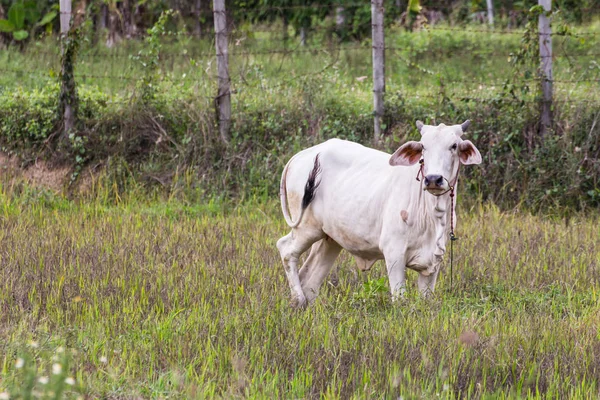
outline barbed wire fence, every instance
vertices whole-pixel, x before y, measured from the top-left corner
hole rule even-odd
[[[302,53],[333,52],[357,50],[372,50],[372,55],[374,140],[379,140],[381,136],[381,126],[384,113],[385,73],[385,51],[403,50],[398,47],[385,45],[385,39],[383,21],[384,8],[382,0],[371,0],[371,17],[372,37],[370,49],[364,46],[352,46],[318,49],[307,49],[301,48],[287,49],[271,49],[263,51],[231,52],[231,56],[242,56],[262,54],[281,54],[285,55]],[[539,37],[539,58],[541,66],[539,76],[520,80],[524,83],[527,82],[541,86],[541,92],[540,133],[542,138],[552,126],[553,84],[578,84],[584,82],[600,82],[600,79],[554,79],[553,74],[552,62],[555,57],[570,57],[566,54],[557,56],[552,53],[552,37],[556,35],[552,33],[548,16],[551,11],[551,0],[538,0],[544,12],[539,12],[539,28],[537,33]],[[438,31],[445,32],[459,31],[462,33],[524,35],[525,30],[507,30],[443,27],[428,29],[432,32]],[[446,84],[455,83],[473,83],[487,86],[506,83],[506,81],[492,82],[488,81],[473,82],[472,80],[448,79],[439,79]],[[417,64],[400,56],[401,60],[422,73],[433,75],[437,74],[421,67]],[[580,32],[569,35],[574,38],[583,38],[589,36],[597,36],[598,32]],[[214,0],[213,4],[221,10],[224,5],[224,0]],[[499,54],[493,53],[494,57],[511,57],[515,54]],[[229,127],[229,120],[225,119],[218,122]],[[271,32],[272,29],[254,30],[254,32]],[[473,101],[478,99],[471,96],[463,97]],[[219,93],[223,92],[226,88],[220,86]],[[302,8],[302,6],[290,6],[294,8]],[[226,33],[217,31],[217,35]],[[217,48],[218,55],[221,50]],[[229,71],[225,75],[229,77]],[[231,87],[227,82],[227,88]],[[568,102],[567,99],[560,102]],[[226,115],[220,112],[220,116]]]
[[[429,83],[421,85],[427,89],[438,88],[438,94],[433,90],[426,90],[422,93],[406,93],[410,95],[439,101],[450,92],[459,100],[476,102],[493,100],[491,96],[482,96],[490,87],[506,85],[507,78],[446,77],[442,69],[431,69],[420,64],[415,56],[406,56],[402,54],[406,49],[398,45],[381,42],[344,43],[340,42],[320,43],[316,45],[288,42],[269,36],[282,33],[281,27],[238,27],[226,19],[228,13],[223,9],[217,9],[214,14],[216,23],[220,14],[224,19],[211,35],[203,35],[204,47],[196,46],[181,50],[165,49],[160,52],[161,70],[167,74],[172,81],[197,83],[201,81],[206,89],[198,94],[215,105],[221,136],[224,141],[228,141],[231,124],[231,97],[237,95],[242,91],[282,88],[303,75],[285,76],[269,86],[259,79],[248,79],[248,71],[252,68],[251,61],[260,56],[265,63],[294,62],[303,58],[313,58],[317,55],[327,55],[328,63],[317,70],[305,72],[304,76],[312,76],[330,68],[342,57],[356,53],[358,58],[365,60],[365,84],[369,83],[368,68],[373,74],[373,81],[380,79],[379,87],[374,87],[374,102],[373,111],[375,140],[381,135],[386,76],[390,76],[389,71],[401,63],[422,78],[411,77]],[[128,72],[122,67],[127,63],[141,63],[136,58],[140,50],[125,47],[120,49],[108,51],[93,48],[85,49],[78,54],[79,63],[76,67],[74,77],[78,82],[95,83],[101,87],[118,86],[133,92],[140,79],[139,71],[133,69]],[[543,85],[551,89],[540,100],[540,120],[546,110],[552,110],[553,104],[574,102],[593,103],[593,99],[553,99],[552,93],[558,85],[575,87],[585,83],[595,84],[600,81],[599,73],[590,78],[590,74],[559,76],[552,75],[552,60],[564,59],[568,62],[585,57],[593,59],[599,55],[600,51],[582,54],[554,53],[547,46],[548,39],[564,34],[540,30],[540,61],[544,66],[544,75],[518,78],[519,84],[528,85],[535,91]],[[58,53],[38,48],[32,51],[38,59],[46,57],[45,70],[37,65],[26,65],[12,68],[8,65],[0,68],[3,73],[39,78],[54,79],[60,69]],[[511,29],[442,26],[431,25],[424,30],[430,34],[514,35],[522,37],[526,31],[522,29]],[[596,40],[600,32],[582,30],[573,32],[564,38],[579,40],[588,39]],[[508,59],[515,56],[514,52],[490,50],[480,54],[481,58]],[[472,55],[470,48],[460,51],[452,50],[452,54],[439,53],[441,61],[448,56]],[[451,85],[473,87],[478,90],[462,92],[452,91]],[[327,33],[331,31],[330,27],[317,26],[311,29],[313,33]],[[107,70],[106,65],[97,61],[110,59],[118,72]],[[383,12],[378,0],[372,0],[372,13]],[[234,73],[224,66],[230,67],[229,58],[233,59],[238,71]],[[544,120],[541,124],[542,129],[551,125],[552,121]],[[376,25],[373,21],[364,22],[374,29]],[[251,43],[253,47],[245,47],[246,42]],[[214,0],[216,8],[221,0]],[[297,8],[312,8],[304,6],[293,6]],[[539,18],[546,17],[545,13],[541,13]],[[278,42],[278,47],[269,47]],[[122,98],[116,101],[128,102]]]

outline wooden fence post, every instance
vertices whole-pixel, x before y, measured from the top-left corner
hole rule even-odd
[[[72,7],[71,0],[60,0],[60,25],[61,35],[65,35],[68,33],[70,26]]]
[[[541,73],[542,99],[541,122],[540,133],[543,138],[552,126],[552,113],[553,91],[552,56],[552,34],[549,20],[545,12],[539,15],[539,44],[541,64]],[[551,11],[551,0],[538,0],[538,4],[542,6],[546,12]]]
[[[493,4],[493,1],[491,0],[487,0],[487,13],[488,21],[489,25],[493,26],[494,24]]]
[[[213,0],[213,8],[215,28],[215,39],[218,75],[218,94],[215,100],[219,110],[218,114],[219,128],[221,137],[224,142],[229,142],[230,136],[231,114],[230,81],[228,62],[228,40],[225,5],[225,0]]]
[[[335,14],[336,28],[340,31],[344,29],[345,25],[346,18],[345,17],[345,8],[342,6],[338,6],[335,10]]]
[[[59,8],[60,12],[60,24],[62,47],[62,51],[61,84],[61,97],[60,102],[62,103],[63,111],[64,133],[64,138],[68,138],[71,131],[75,124],[75,111],[72,103],[75,87],[73,73],[73,65],[69,61],[65,54],[67,51],[65,44],[70,30],[72,11],[72,4],[71,0],[60,0]]]
[[[380,140],[382,132],[381,125],[381,119],[384,114],[385,73],[385,52],[384,29],[384,13],[383,0],[371,0],[372,24],[372,43],[373,75],[374,129],[374,139],[376,142]]]

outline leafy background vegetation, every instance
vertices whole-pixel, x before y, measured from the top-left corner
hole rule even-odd
[[[278,173],[296,150],[334,136],[368,143],[372,142],[370,44],[364,36],[338,36],[332,15],[310,17],[311,30],[305,45],[301,47],[291,18],[286,41],[282,37],[282,16],[238,16],[239,10],[273,10],[265,5],[232,5],[231,65],[233,113],[232,143],[227,146],[217,140],[214,101],[217,80],[211,35],[196,37],[185,10],[161,19],[141,18],[136,33],[147,23],[161,21],[137,40],[124,40],[106,47],[112,32],[97,29],[101,7],[113,10],[113,5],[90,3],[89,19],[82,19],[79,48],[74,65],[80,117],[79,133],[70,142],[60,141],[59,87],[60,51],[56,36],[42,35],[41,28],[34,29],[26,47],[6,37],[7,48],[0,56],[3,72],[0,82],[0,144],[4,151],[21,156],[24,166],[41,156],[57,162],[73,162],[77,167],[73,182],[85,167],[127,166],[128,178],[170,191],[177,191],[176,171],[195,175],[199,192],[209,197],[268,197],[276,193]],[[385,143],[374,144],[389,151],[416,133],[413,124],[417,118],[433,123],[473,120],[471,136],[485,155],[485,167],[467,172],[464,189],[472,195],[504,206],[525,205],[531,210],[596,207],[600,201],[598,152],[597,87],[600,71],[595,55],[600,53],[598,24],[575,25],[579,8],[565,4],[553,18],[556,33],[554,70],[555,114],[554,134],[542,143],[537,140],[539,107],[538,98],[536,24],[515,26],[506,31],[507,23],[527,23],[525,4],[498,13],[498,26],[490,30],[483,25],[456,26],[468,22],[481,5],[458,3],[442,11],[448,18],[426,30],[408,31],[401,17],[388,21],[387,36]],[[114,5],[123,19],[127,15],[124,2]],[[463,16],[450,11],[460,6],[471,10]],[[114,33],[125,37],[127,30],[124,21]],[[147,3],[145,17],[161,8]],[[292,13],[306,8],[291,6],[282,9]],[[522,18],[512,22],[505,18],[513,14]],[[320,13],[331,8],[315,7]]]
[[[1,28],[4,49],[0,54],[0,138],[3,165],[0,202],[0,395],[14,398],[41,397],[174,398],[291,397],[303,398],[539,397],[588,398],[597,396],[600,358],[598,247],[599,164],[598,63],[600,27],[591,12],[598,2],[553,2],[560,12],[553,15],[555,97],[553,134],[540,141],[535,24],[527,24],[533,2],[494,1],[497,25],[492,28],[477,23],[486,2],[421,2],[421,17],[442,20],[425,28],[416,16],[411,29],[407,3],[386,2],[386,108],[384,141],[372,144],[372,97],[369,5],[345,4],[345,24],[335,25],[335,3],[307,8],[293,2],[228,2],[232,32],[230,40],[233,114],[232,141],[226,145],[219,138],[214,105],[216,75],[210,6],[207,2],[92,1],[74,3],[79,31],[75,65],[79,119],[76,136],[61,142],[58,21],[55,2],[37,2],[36,13],[22,20],[25,36]],[[286,230],[275,202],[280,172],[292,153],[332,137],[346,138],[390,151],[406,140],[418,137],[413,121],[456,123],[472,119],[468,135],[485,156],[483,166],[462,171],[453,288],[449,287],[448,270],[444,270],[436,295],[423,300],[413,290],[397,305],[390,304],[384,268],[378,265],[370,274],[359,273],[348,256],[340,257],[337,285],[332,278],[314,306],[302,313],[289,309],[287,285],[274,243]],[[21,175],[41,163],[69,172],[57,191],[23,182]],[[1,2],[6,21],[10,7],[31,7],[31,2]]]

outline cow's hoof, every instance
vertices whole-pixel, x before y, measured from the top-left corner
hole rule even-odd
[[[339,279],[336,275],[335,277],[331,277],[328,282],[331,286],[336,287],[339,285]]]
[[[294,297],[291,302],[291,305],[293,309],[299,310],[303,310],[307,308],[308,303],[307,299],[303,296],[304,297]]]

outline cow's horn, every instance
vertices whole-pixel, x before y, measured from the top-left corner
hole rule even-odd
[[[416,124],[417,128],[420,133],[424,125],[422,121],[418,120],[417,119]]]
[[[461,128],[464,133],[470,125],[471,121],[469,120],[467,120],[461,124]]]

